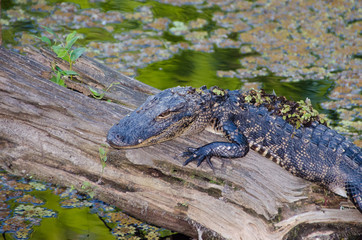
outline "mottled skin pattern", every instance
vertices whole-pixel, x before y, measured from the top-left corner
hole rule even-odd
[[[198,166],[205,160],[213,168],[211,157],[215,156],[225,158],[237,158],[245,156],[250,148],[275,162],[296,176],[325,186],[332,191],[351,200],[362,213],[362,154],[361,149],[333,130],[317,122],[312,122],[309,127],[303,126],[297,129],[270,110],[262,105],[256,106],[247,102],[240,91],[217,91],[205,88],[197,89],[189,87],[177,87],[165,90],[154,96],[148,98],[145,103],[110,129],[107,136],[107,141],[113,148],[134,148],[152,145],[174,138],[183,134],[194,134],[203,130],[208,126],[212,126],[216,130],[222,132],[229,142],[214,142],[198,148],[190,148],[182,155],[187,158],[184,165],[196,160]]]

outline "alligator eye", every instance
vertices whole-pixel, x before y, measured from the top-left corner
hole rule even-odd
[[[157,116],[158,119],[164,119],[169,117],[174,113],[176,112],[172,111],[166,110],[168,111],[166,111],[162,113]]]

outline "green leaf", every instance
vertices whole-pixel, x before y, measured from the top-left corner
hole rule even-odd
[[[64,70],[63,70],[58,67],[59,69],[56,70],[62,75],[65,76],[67,76],[67,75]]]
[[[48,38],[44,36],[40,37],[33,35],[31,36],[33,36],[48,44],[49,45],[51,45],[51,40]]]
[[[53,75],[50,80],[51,81],[58,84],[59,80],[58,81],[57,76]]]
[[[223,95],[225,94],[223,90],[217,89],[216,88],[212,90],[214,94],[215,93],[217,95],[221,96],[225,96]]]
[[[92,192],[88,192],[89,197],[92,199],[94,198],[95,194],[95,192],[91,191]]]
[[[75,38],[77,33],[78,32],[74,31],[73,32],[67,35],[66,40],[67,45],[71,40]]]
[[[75,42],[79,39],[79,36],[76,36],[72,38],[66,41],[66,46],[64,47],[68,50],[71,49],[71,48]],[[68,37],[66,38],[68,39]]]
[[[80,75],[76,72],[71,70],[67,70],[63,71],[66,75]]]
[[[57,66],[56,71],[58,73],[64,76],[68,76],[68,75],[65,71],[61,69]]]
[[[65,83],[61,78],[58,84],[59,85],[65,87],[66,87],[66,84]]]
[[[47,27],[44,26],[40,26],[43,28],[48,32],[56,37],[57,37],[57,36],[53,30]]]
[[[165,238],[172,235],[175,235],[176,233],[166,229],[163,229],[160,231],[159,232],[161,238]]]
[[[61,77],[61,72],[59,71],[57,71],[55,76],[54,74],[50,80],[55,83],[61,86],[66,87],[66,84],[65,84],[63,79]]]
[[[56,53],[58,57],[63,59],[67,54],[67,50],[63,47],[59,45],[55,45],[57,46],[52,46],[52,50]],[[66,60],[65,58],[64,60]]]
[[[250,96],[246,96],[245,99],[246,102],[251,102],[252,100],[252,96],[248,95]]]
[[[98,96],[99,94],[96,90],[90,87],[89,88],[93,95],[94,95]]]
[[[71,61],[73,61],[73,62],[77,60],[85,51],[87,49],[83,48],[76,48],[71,54]]]
[[[94,98],[98,99],[102,99],[103,98],[105,94],[103,93],[101,94],[99,93],[94,89],[90,87],[89,88],[90,90],[93,95]]]
[[[305,101],[306,104],[311,106],[312,105],[311,100],[307,97]]]
[[[91,187],[91,185],[88,181],[84,181],[82,184],[81,188],[84,189],[85,189],[89,187]]]
[[[101,156],[104,156],[105,155],[105,151],[104,148],[99,148],[99,152]]]

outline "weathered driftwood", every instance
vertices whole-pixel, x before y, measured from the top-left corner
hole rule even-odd
[[[80,81],[67,83],[74,91],[57,85],[49,81],[51,74],[50,63],[55,61],[62,67],[66,68],[66,64],[58,60],[50,52],[27,49],[25,56],[0,48],[0,166],[13,173],[24,176],[31,176],[51,182],[68,186],[73,185],[80,189],[85,181],[90,182],[96,197],[119,207],[137,218],[195,237],[199,235],[206,239],[213,237],[229,239],[281,239],[297,225],[302,224],[303,229],[313,229],[299,234],[317,234],[324,236],[337,233],[346,234],[361,234],[362,218],[360,213],[354,209],[341,210],[321,209],[310,200],[323,196],[312,192],[311,184],[293,176],[275,164],[252,151],[245,158],[229,160],[212,159],[216,170],[213,171],[205,164],[198,168],[193,164],[182,167],[183,158],[178,155],[188,146],[198,146],[221,138],[211,133],[205,132],[197,136],[185,137],[150,147],[124,151],[111,150],[108,154],[108,161],[103,173],[98,149],[105,141],[106,133],[110,127],[126,114],[144,101],[148,95],[159,91],[153,88],[118,73],[105,66],[85,57],[80,58],[73,68],[81,75]],[[119,104],[91,98],[88,85],[101,91],[114,82],[120,82],[111,87],[104,97]]]

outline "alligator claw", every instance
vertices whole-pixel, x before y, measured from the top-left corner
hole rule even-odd
[[[213,165],[211,161],[211,157],[210,155],[202,154],[200,149],[189,147],[187,152],[185,152],[181,155],[184,157],[189,157],[183,164],[183,166],[185,166],[191,162],[194,161],[198,162],[197,163],[197,166],[198,168],[205,159],[206,161],[211,168],[214,169]]]
[[[193,155],[196,150],[197,152],[197,148],[188,147],[187,150],[187,152],[183,152],[181,155],[181,157],[189,157]]]
[[[212,170],[214,170],[213,164],[212,164],[211,160],[211,156],[206,156],[206,161]]]

